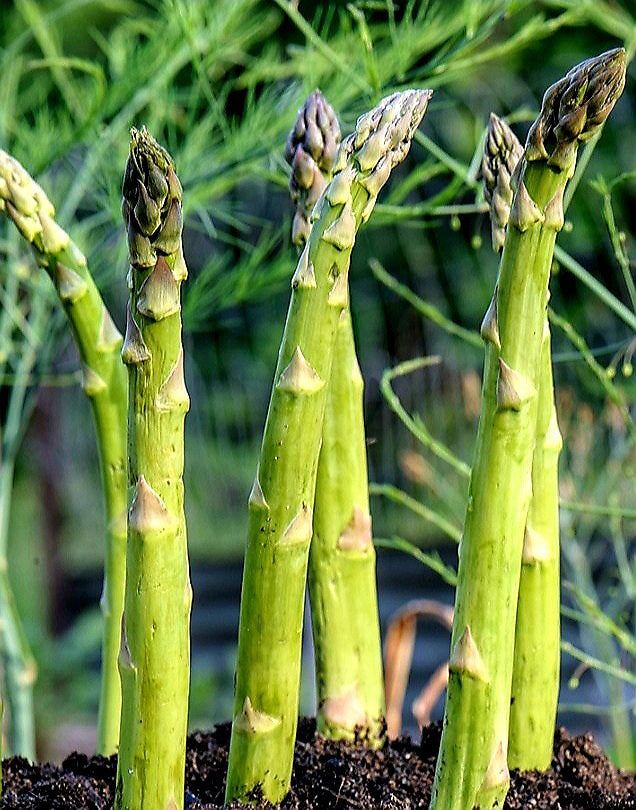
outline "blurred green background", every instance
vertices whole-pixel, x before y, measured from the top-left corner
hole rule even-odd
[[[289,237],[291,215],[282,145],[307,93],[319,86],[338,114],[345,134],[358,116],[390,91],[409,86],[432,87],[436,92],[416,142],[359,238],[352,265],[352,312],[363,373],[371,481],[393,484],[455,526],[462,522],[466,483],[402,426],[379,390],[382,371],[412,357],[439,354],[441,362],[394,382],[402,404],[469,464],[478,415],[482,352],[438,327],[439,314],[475,331],[490,300],[497,268],[478,176],[479,153],[490,110],[507,117],[522,141],[546,88],[578,61],[623,43],[631,58],[636,47],[636,7],[627,0],[482,0],[328,3],[279,0],[17,1],[0,5],[0,146],[25,165],[56,205],[59,221],[82,247],[120,329],[125,311],[126,246],[120,219],[120,189],[130,126],[144,124],[173,153],[184,188],[185,252],[191,276],[184,289],[187,377],[193,407],[187,420],[187,510],[193,571],[240,560],[244,547],[246,509],[295,260]],[[555,267],[551,305],[564,321],[552,328],[559,415],[565,446],[561,461],[564,552],[564,608],[580,658],[568,658],[572,681],[563,701],[596,723],[620,764],[634,764],[634,684],[620,674],[633,670],[636,510],[633,352],[635,345],[636,71],[631,62],[625,92],[607,124],[576,192],[559,244],[567,253]],[[92,722],[96,704],[100,622],[97,603],[79,616],[70,596],[97,579],[101,560],[102,513],[95,445],[87,404],[79,385],[78,359],[47,281],[39,285],[30,256],[6,222],[0,222],[3,296],[9,278],[21,273],[20,311],[27,318],[33,299],[43,296],[51,314],[39,335],[14,325],[0,348],[4,478],[0,506],[9,521],[10,574],[41,672],[36,695],[42,753],[56,755],[51,731],[64,723]],[[372,499],[375,535],[402,538],[424,549],[453,546],[434,523],[384,495]],[[209,725],[228,717],[233,662],[222,668],[194,668],[192,725]],[[19,429],[9,447],[5,425],[19,361],[28,347],[36,354]],[[371,258],[435,312],[406,300],[370,270]],[[583,705],[575,688],[579,680],[594,681],[595,704]]]

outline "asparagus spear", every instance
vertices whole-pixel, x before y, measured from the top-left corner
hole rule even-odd
[[[624,85],[625,51],[620,48],[577,66],[545,93],[541,113],[529,132],[523,157],[513,177],[514,196],[501,260],[496,294],[481,327],[487,344],[481,415],[460,552],[449,681],[441,745],[437,763],[431,808],[447,810],[501,806],[508,787],[507,751],[516,610],[527,512],[532,490],[531,472],[537,420],[537,393],[550,268],[556,235],[563,222],[562,198],[565,186],[574,169],[578,143],[594,135],[610,112]]]
[[[9,562],[7,551],[9,528],[9,515],[17,452],[25,419],[30,409],[28,402],[32,373],[47,351],[45,336],[51,313],[49,290],[45,286],[45,279],[38,274],[28,286],[28,314],[22,328],[29,339],[19,341],[11,365],[14,376],[0,433],[0,644],[4,676],[4,692],[9,712],[4,756],[18,754],[32,761],[35,757],[35,729],[33,699],[33,686],[38,671],[21,621],[9,575]],[[9,347],[16,321],[15,309],[20,313],[25,307],[22,300],[25,290],[18,277],[25,269],[12,262],[3,281],[3,303],[7,306],[0,319],[0,346]],[[4,371],[8,356],[0,358],[0,374]],[[3,711],[0,705],[0,720]]]
[[[343,141],[334,168],[334,177],[316,205],[316,218],[293,279],[291,300],[277,365],[256,477],[249,501],[249,531],[242,592],[234,717],[230,750],[226,799],[248,799],[253,788],[260,785],[265,798],[277,803],[289,789],[297,720],[304,590],[312,523],[316,475],[327,391],[339,317],[346,305],[348,265],[358,226],[370,216],[378,193],[395,165],[406,156],[413,135],[427,107],[430,91],[407,91],[386,97],[376,108],[359,119],[354,133]]]
[[[126,439],[126,373],[118,353],[122,339],[107,310],[87,266],[86,258],[64,230],[54,221],[55,209],[42,189],[16,160],[0,150],[0,206],[34,248],[39,262],[49,273],[65,311],[79,352],[82,365],[82,386],[91,403],[99,453],[106,516],[105,573],[101,607],[104,618],[102,650],[102,676],[97,751],[106,756],[115,752],[119,737],[120,687],[117,663],[124,592],[126,519],[125,447]]]
[[[121,736],[116,785],[115,810],[180,810],[184,801],[184,771],[190,667],[189,621],[192,592],[189,579],[183,486],[184,446],[184,418],[190,404],[184,381],[181,333],[180,286],[187,274],[182,251],[181,187],[170,155],[144,130],[131,129],[130,151],[123,182],[123,217],[128,230],[130,299],[122,357],[129,370],[128,457],[129,498],[126,591],[119,664],[122,684]]]
[[[558,483],[558,458],[562,443],[555,409],[550,346],[550,328],[545,317],[539,374],[536,438],[532,464],[532,493],[525,530],[515,632],[515,649],[512,682],[508,758],[508,768],[546,770],[551,762],[559,686],[560,658],[560,611]],[[506,123],[493,114],[490,121],[482,169],[485,195],[490,204],[494,248],[498,252],[503,245],[513,194],[509,179],[523,153],[523,147]]]
[[[317,722],[320,732],[332,738],[364,737],[370,744],[380,744],[383,734],[384,699],[383,692],[381,648],[375,574],[375,550],[371,540],[365,434],[363,412],[363,382],[357,361],[350,311],[347,302],[338,322],[332,367],[328,386],[317,475],[312,539],[309,560],[309,584],[315,654],[318,701]],[[331,176],[340,130],[334,111],[317,89],[307,99],[287,140],[285,157],[292,166],[290,190],[297,207],[292,230],[292,241],[302,251],[310,231],[309,213]]]

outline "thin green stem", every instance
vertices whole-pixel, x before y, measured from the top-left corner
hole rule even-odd
[[[5,181],[0,190],[0,203],[24,238],[32,244],[40,264],[46,268],[64,310],[80,355],[82,371],[82,387],[91,404],[99,454],[106,522],[104,586],[101,607],[104,618],[101,691],[99,711],[97,751],[105,756],[117,751],[121,697],[117,664],[124,593],[126,518],[126,373],[119,355],[122,338],[114,324],[88,269],[85,256],[55,220],[55,210],[42,189],[16,160],[0,150],[0,175]]]
[[[415,420],[406,410],[391,385],[392,380],[399,377],[440,362],[440,357],[426,357],[406,361],[391,369],[386,369],[383,373],[380,383],[380,389],[390,407],[402,422],[417,439],[432,452],[462,476],[468,478],[470,474],[470,466],[457,457],[448,447],[434,437],[427,429],[421,420]]]
[[[628,308],[566,251],[557,245],[554,252],[555,257],[559,263],[569,271],[591,291],[629,327],[632,331],[636,332],[636,314]]]
[[[457,581],[456,572],[451,567],[444,564],[438,554],[434,553],[428,553],[406,540],[397,536],[390,538],[374,538],[374,543],[376,547],[397,550],[408,554],[416,559],[439,575],[443,581],[452,587],[456,587]]]
[[[615,506],[600,504],[592,504],[581,502],[577,502],[565,499],[560,499],[560,508],[568,511],[594,515],[598,516],[619,517],[626,519],[636,520],[636,509],[622,506]]]
[[[373,483],[369,485],[369,495],[382,496],[400,505],[405,507],[415,514],[434,525],[455,542],[459,543],[462,535],[461,527],[448,520],[434,510],[426,506],[392,484]]]
[[[35,760],[35,731],[33,697],[33,688],[37,670],[18,612],[9,578],[7,552],[10,506],[13,487],[14,467],[25,418],[25,404],[28,392],[30,375],[41,354],[46,325],[50,317],[50,300],[44,285],[33,282],[29,318],[30,335],[40,337],[25,342],[16,367],[16,379],[11,391],[2,439],[0,474],[0,609],[1,625],[0,640],[6,683],[6,696],[10,719],[8,730],[8,748],[5,754],[16,754]]]
[[[616,665],[614,665],[590,655],[579,649],[569,642],[561,641],[561,650],[585,664],[588,668],[593,669],[608,675],[612,676],[612,678],[620,680],[633,686],[636,686],[636,675]]]
[[[618,408],[632,439],[636,441],[636,426],[621,394],[608,375],[607,370],[598,363],[590,351],[584,339],[574,328],[569,321],[557,314],[550,306],[548,312],[549,320],[563,331],[574,346],[580,351],[583,358],[598,380],[609,398]]]
[[[435,307],[422,299],[406,286],[397,281],[392,275],[388,273],[377,259],[370,259],[369,267],[376,278],[389,289],[413,306],[419,313],[430,320],[449,334],[459,338],[483,351],[483,343],[478,333],[460,326],[445,316]]]

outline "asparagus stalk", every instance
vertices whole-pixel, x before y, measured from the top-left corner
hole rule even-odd
[[[7,554],[9,515],[15,468],[15,461],[25,419],[29,409],[27,398],[32,372],[46,350],[43,344],[50,315],[50,300],[42,278],[35,278],[29,287],[28,326],[29,339],[21,342],[20,351],[13,364],[15,376],[11,389],[0,439],[0,643],[5,679],[5,692],[9,715],[5,756],[18,754],[31,760],[35,758],[35,734],[33,690],[37,669],[19,614],[9,576],[9,562]],[[17,267],[11,267],[4,290],[11,306],[19,306],[20,290]],[[0,345],[8,346],[15,320],[4,311],[0,328]],[[7,358],[0,360],[1,374]]]
[[[292,295],[277,365],[256,477],[249,501],[249,530],[242,591],[234,716],[230,749],[226,799],[248,799],[252,790],[259,785],[266,799],[277,803],[289,789],[297,718],[305,577],[311,536],[316,476],[326,398],[339,319],[347,301],[348,266],[358,226],[370,216],[378,193],[395,165],[406,156],[413,135],[427,107],[430,91],[406,91],[385,98],[376,108],[359,119],[354,133],[342,143],[334,169],[334,177],[316,205],[316,219],[292,281]]]
[[[550,345],[550,328],[545,317],[539,374],[536,438],[532,464],[532,493],[525,530],[517,610],[510,716],[508,768],[546,770],[551,762],[559,686],[560,664],[560,611],[558,481],[558,460],[562,442],[555,408]],[[491,114],[482,168],[485,195],[490,204],[494,249],[498,252],[503,244],[513,196],[510,178],[523,153],[523,147],[505,122]]]
[[[39,262],[50,275],[69,322],[79,352],[82,365],[82,386],[91,403],[99,454],[106,515],[105,574],[101,607],[104,619],[102,650],[102,675],[97,748],[99,753],[107,755],[115,752],[119,738],[120,686],[117,665],[124,591],[126,519],[125,447],[126,439],[126,373],[118,353],[122,339],[107,310],[87,266],[86,258],[64,230],[55,221],[55,209],[42,189],[16,160],[0,150],[0,207],[15,224],[22,235],[32,244]]]
[[[516,611],[526,520],[532,489],[531,472],[537,420],[537,393],[550,268],[556,235],[563,222],[562,198],[566,183],[573,172],[579,142],[592,136],[609,114],[624,85],[625,51],[620,48],[577,66],[546,92],[540,114],[529,133],[524,154],[512,178],[515,191],[501,260],[496,293],[481,328],[487,345],[481,413],[463,537],[461,541],[449,681],[443,730],[430,808],[449,810],[501,807],[509,784],[507,754]]]
[[[123,215],[128,234],[130,298],[122,357],[129,373],[128,450],[129,497],[126,590],[119,663],[122,686],[121,734],[116,785],[115,810],[181,810],[184,800],[184,774],[190,666],[189,621],[192,593],[189,579],[183,485],[184,447],[184,417],[190,405],[184,379],[181,334],[180,286],[187,273],[182,251],[181,188],[171,156],[144,130],[131,129],[130,151],[123,182]]]
[[[363,738],[370,744],[379,745],[383,736],[384,696],[383,692],[381,647],[375,573],[375,550],[372,543],[363,408],[363,382],[357,359],[349,306],[347,302],[338,322],[332,367],[328,386],[317,475],[313,527],[308,574],[315,654],[318,703],[317,724],[320,732],[331,738]],[[317,89],[307,99],[287,140],[285,157],[292,166],[290,190],[297,207],[292,230],[292,240],[301,251],[304,247],[311,228],[309,217],[312,208],[331,176],[340,130],[334,111]]]
[[[550,343],[550,332],[546,318],[540,359],[536,440],[532,464],[532,497],[529,508],[524,537],[516,623],[514,660],[511,695],[508,767],[526,770],[547,770],[551,764],[560,679],[560,571],[558,462],[562,441],[555,408]]]

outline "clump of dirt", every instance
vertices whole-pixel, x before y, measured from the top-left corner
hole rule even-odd
[[[316,734],[314,720],[301,720],[298,731],[291,791],[280,807],[291,810],[427,810],[429,801],[440,734],[439,724],[425,728],[420,746],[406,737],[389,742],[380,751],[370,751],[362,746],[330,741]],[[556,735],[551,769],[543,774],[511,772],[511,788],[503,808],[517,810],[636,810],[636,775],[617,771],[590,735],[571,737],[561,728]],[[3,766],[3,787],[0,810],[112,810],[117,759],[72,754],[58,767],[47,765],[31,765],[21,758],[6,759]],[[186,788],[185,805],[188,810],[219,810],[223,806],[224,784],[230,735],[230,724],[223,724],[210,733],[198,732],[189,737],[186,764]],[[256,805],[260,810],[267,810],[271,805],[262,801]]]

